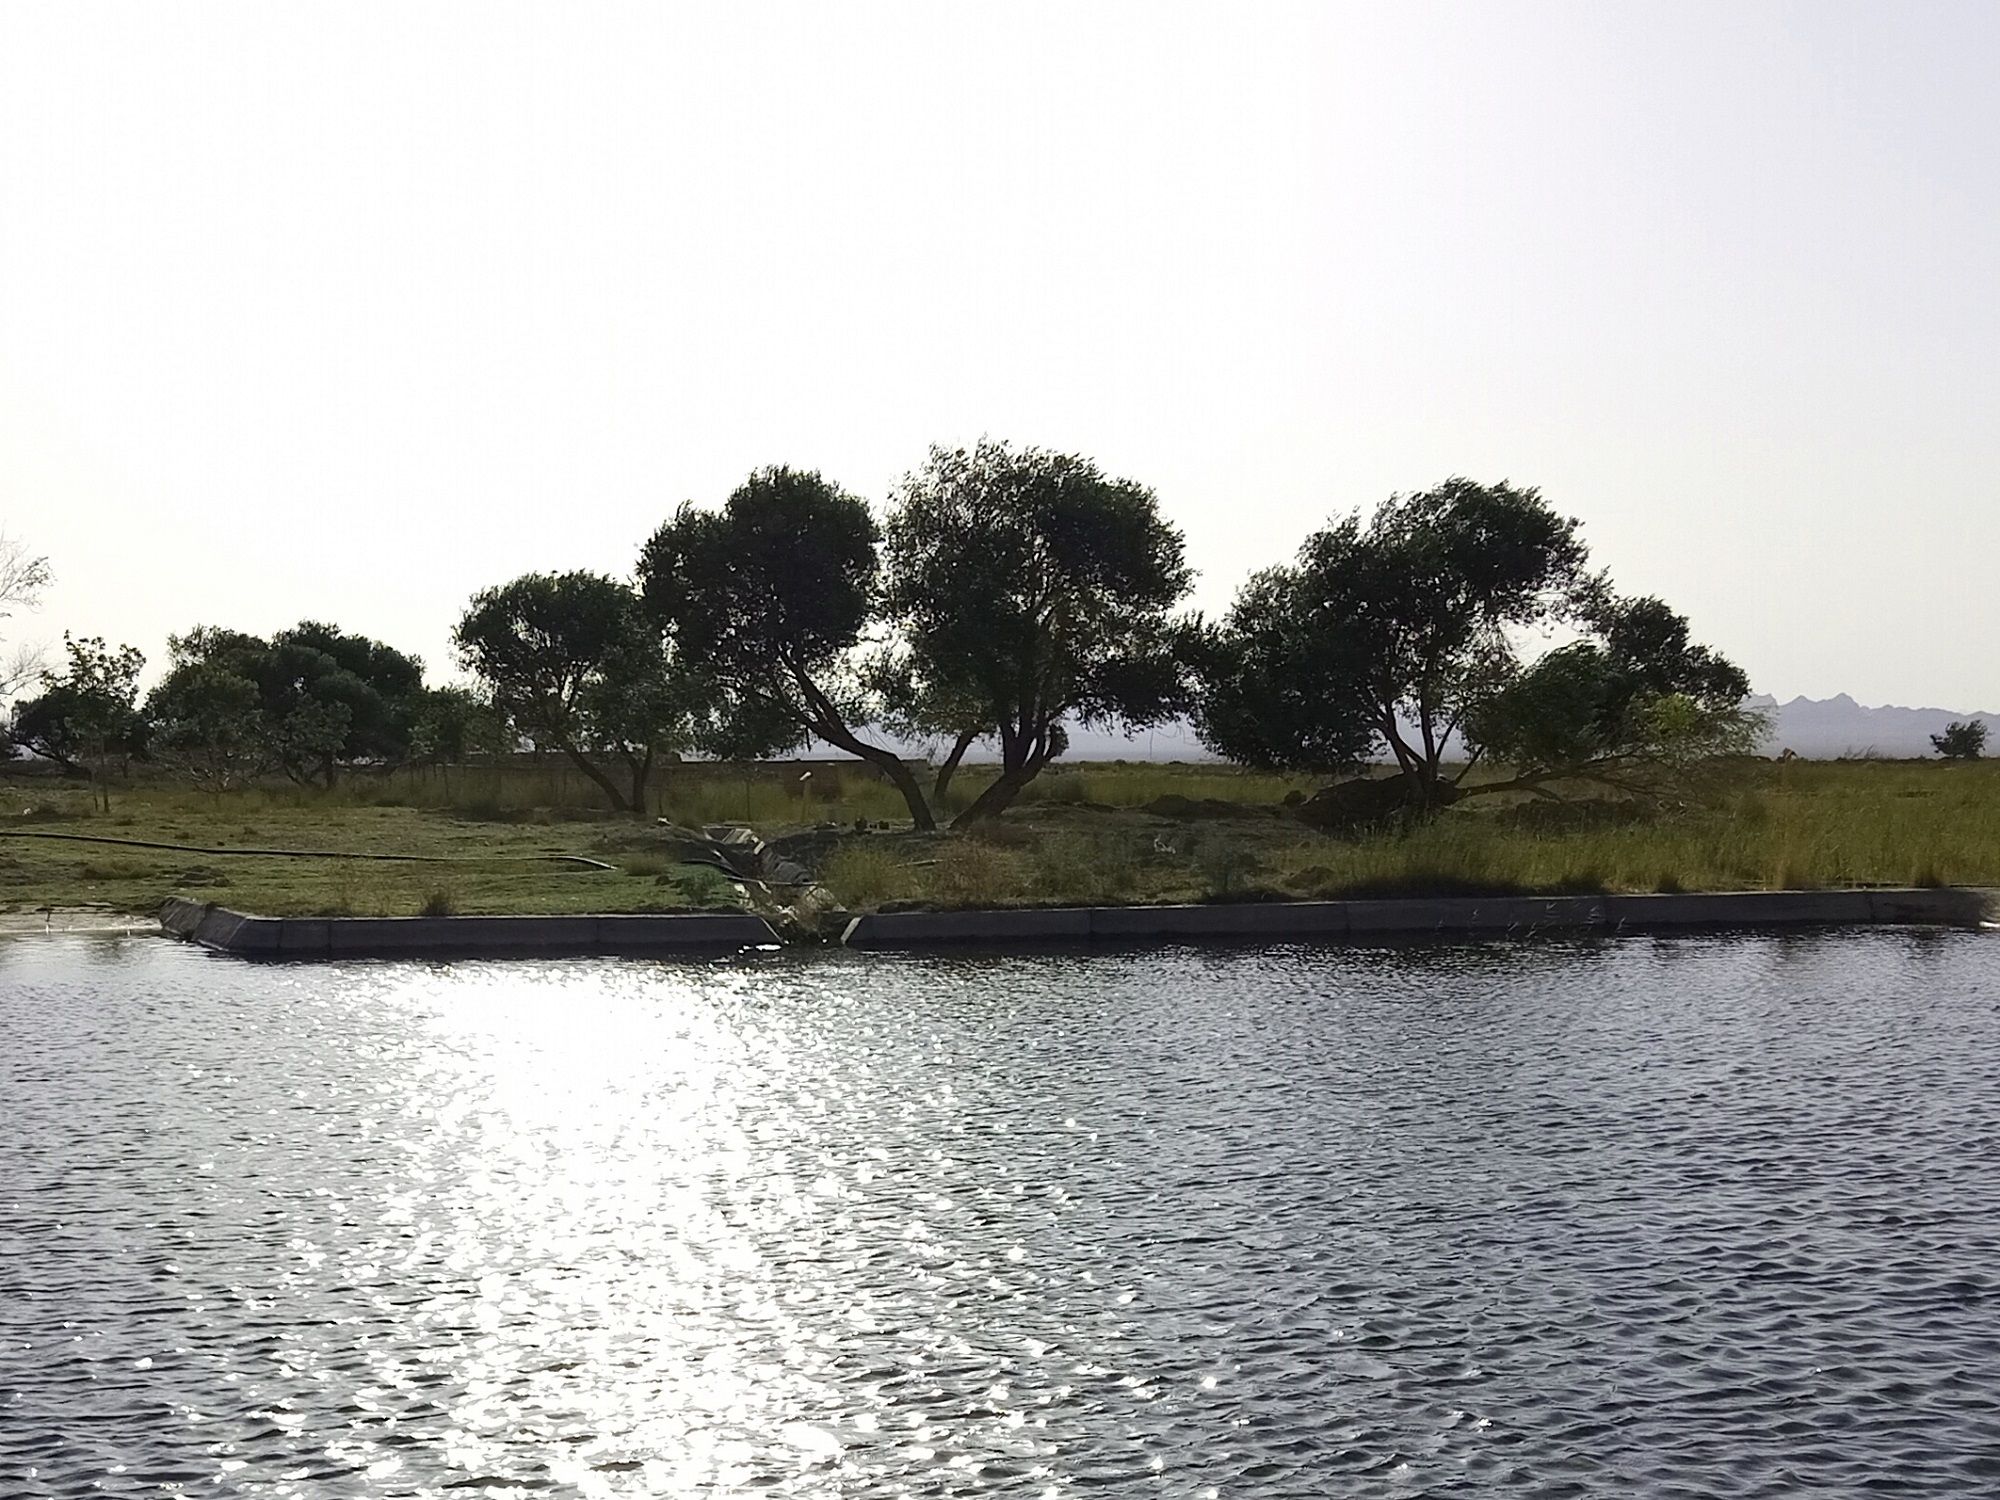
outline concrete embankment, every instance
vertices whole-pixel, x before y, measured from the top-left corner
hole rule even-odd
[[[1989,916],[1987,893],[1960,888],[1470,898],[874,913],[851,919],[842,940],[855,949],[896,949],[959,945],[1002,947],[1066,944],[1134,945],[1152,942],[1325,940],[1393,936],[1450,938],[1882,924],[1974,927]],[[314,959],[355,956],[454,957],[547,954],[637,955],[698,951],[716,952],[775,945],[780,938],[764,918],[747,913],[369,918],[270,918],[177,899],[166,902],[159,919],[163,931],[223,952],[255,957]]]
[[[776,933],[763,918],[745,913],[516,916],[273,918],[238,913],[221,907],[175,899],[164,904],[159,923],[165,932],[222,952],[252,957],[311,959],[357,956],[466,957],[493,955],[569,954],[640,955],[695,951],[731,951],[777,943]]]
[[[1014,909],[984,911],[871,913],[851,920],[843,940],[855,948],[888,949],[963,944],[1002,946],[1048,943],[1132,944],[1159,941],[1324,939],[1384,936],[1514,936],[1569,932],[1637,933],[1682,930],[1875,924],[1978,926],[1988,913],[1984,893],[1960,888],[1925,889],[1719,892],[1679,894],[1415,899],[1171,906]]]

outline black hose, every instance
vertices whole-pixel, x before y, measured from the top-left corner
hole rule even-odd
[[[617,866],[583,856],[563,854],[460,856],[256,848],[240,849],[199,846],[107,836],[0,828],[0,837],[41,839],[102,844],[218,856],[229,856],[334,859],[459,864],[480,864],[547,861],[571,863],[599,870],[614,870]]]

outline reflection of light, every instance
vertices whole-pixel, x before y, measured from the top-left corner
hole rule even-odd
[[[443,1292],[405,1315],[450,1352],[441,1371],[387,1363],[381,1379],[414,1395],[435,1386],[451,1406],[451,1467],[472,1475],[549,1478],[587,1494],[628,1487],[642,1470],[647,1487],[686,1492],[750,1485],[838,1458],[841,1439],[813,1422],[834,1400],[811,1376],[810,1332],[789,1313],[764,1246],[786,1233],[810,1250],[819,1206],[833,1195],[797,1190],[788,1173],[755,1170],[774,1092],[801,1089],[781,1048],[758,1029],[740,977],[622,966],[468,967],[409,973],[376,1002],[409,1012],[424,1042],[418,1067],[401,1075],[398,1134],[412,1187],[384,1202],[380,1222],[449,1276]]]

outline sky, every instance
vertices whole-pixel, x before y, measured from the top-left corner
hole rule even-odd
[[[2000,5],[1923,3],[1054,4],[84,4],[0,6],[0,527],[48,555],[58,579],[36,615],[0,622],[0,637],[100,634],[163,659],[167,634],[210,623],[263,633],[312,617],[387,639],[451,678],[450,630],[473,591],[533,569],[631,570],[640,542],[684,499],[713,505],[756,466],[807,465],[880,502],[931,446],[991,437],[1082,452],[1155,489],[1200,572],[1195,603],[1212,613],[1327,519],[1457,474],[1540,486],[1626,591],[1664,596],[1766,693],[2000,709],[2000,133]]]

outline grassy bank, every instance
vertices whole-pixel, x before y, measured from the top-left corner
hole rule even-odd
[[[655,813],[688,823],[748,821],[807,864],[849,908],[1321,898],[1401,894],[1795,888],[1865,885],[2000,884],[2000,763],[1758,763],[1719,773],[1702,805],[1664,814],[1614,804],[1569,807],[1476,798],[1411,832],[1346,839],[1319,834],[1276,812],[1280,798],[1311,783],[1208,766],[1080,764],[1043,777],[1004,821],[969,836],[911,834],[899,798],[862,768],[679,769],[665,780]],[[676,863],[651,825],[602,815],[589,785],[560,766],[355,778],[331,793],[272,786],[217,796],[146,784],[114,792],[111,812],[92,811],[83,789],[39,780],[0,783],[5,830],[94,834],[226,847],[260,846],[433,856],[438,864],[201,855],[0,837],[0,910],[91,905],[144,912],[172,893],[280,915],[689,910],[736,904],[738,892],[714,870]],[[1209,805],[1206,817],[1168,817],[1145,810],[1166,795]],[[546,854],[580,854],[614,866],[605,872],[546,861]],[[961,807],[991,774],[973,768],[952,791]]]
[[[172,894],[272,915],[379,915],[673,911],[735,907],[738,892],[717,870],[675,862],[650,832],[625,820],[493,821],[436,811],[288,791],[252,790],[217,796],[146,787],[115,795],[111,814],[92,813],[83,793],[36,786],[25,818],[16,806],[0,833],[89,835],[226,848],[250,847],[425,856],[423,862],[209,855],[30,837],[0,837],[0,911],[99,906],[115,911],[148,912]],[[547,858],[559,854],[581,855],[614,866],[603,871]],[[17,803],[26,789],[9,785]]]

